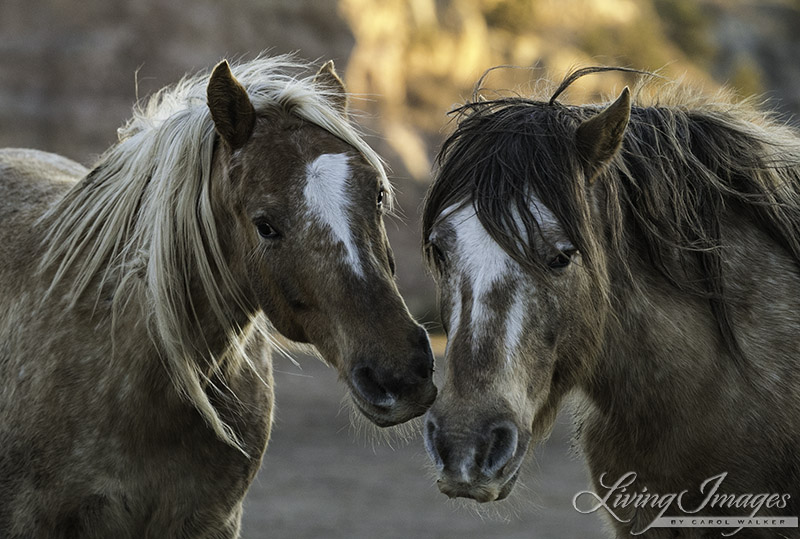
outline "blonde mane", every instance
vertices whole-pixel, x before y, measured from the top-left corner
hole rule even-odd
[[[47,296],[69,275],[71,281],[67,299],[73,308],[91,286],[97,286],[99,303],[101,285],[114,286],[112,328],[116,329],[121,314],[130,301],[140,302],[152,338],[178,391],[194,405],[221,439],[243,451],[236,433],[222,421],[205,392],[213,377],[235,371],[250,362],[243,349],[244,339],[254,331],[267,335],[267,321],[261,313],[242,328],[227,330],[228,349],[218,357],[192,340],[203,334],[188,283],[198,281],[220,328],[229,328],[234,321],[232,314],[241,304],[241,294],[222,253],[212,208],[212,161],[216,132],[206,101],[207,72],[203,72],[162,90],[134,109],[133,118],[118,131],[120,141],[102,156],[92,172],[41,218],[40,223],[49,224],[54,232],[47,238],[41,270],[55,270]],[[262,57],[231,67],[235,76],[246,89],[257,112],[279,107],[324,129],[353,146],[375,168],[388,193],[392,193],[382,161],[364,141],[354,126],[332,106],[333,91],[314,84],[313,76],[298,76],[310,67],[291,56]]]

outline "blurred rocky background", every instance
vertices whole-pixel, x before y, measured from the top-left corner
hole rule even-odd
[[[421,263],[418,215],[436,150],[451,128],[446,111],[470,96],[476,80],[490,67],[503,64],[532,68],[493,70],[485,86],[528,93],[542,76],[559,80],[570,68],[603,63],[659,71],[712,93],[725,84],[744,96],[755,94],[786,121],[797,125],[800,111],[800,0],[59,0],[1,0],[0,5],[0,146],[32,147],[60,153],[87,165],[116,140],[116,129],[127,120],[133,103],[186,74],[210,67],[222,58],[250,58],[262,51],[294,52],[306,59],[333,59],[355,97],[351,103],[371,141],[390,165],[403,213],[387,226],[397,258],[399,284],[414,314],[435,326],[435,294]],[[581,460],[569,457],[570,422],[562,417],[551,440],[539,449],[532,470],[501,519],[486,518],[449,506],[424,472],[426,458],[418,440],[395,451],[385,444],[353,443],[347,413],[338,413],[341,390],[332,371],[302,358],[303,372],[281,358],[276,359],[277,408],[275,429],[262,471],[247,496],[243,537],[329,538],[334,537],[601,537],[601,527],[595,515],[580,515],[571,508],[571,498],[588,484]],[[597,100],[631,82],[621,75],[607,74],[584,78],[562,98],[575,103]]]
[[[297,51],[304,59],[334,59],[356,99],[351,102],[377,149],[387,158],[400,198],[402,217],[388,226],[399,262],[399,283],[415,315],[435,322],[434,295],[419,258],[418,214],[436,150],[450,128],[446,112],[471,94],[473,85],[487,68],[503,64],[535,68],[492,71],[485,85],[527,92],[540,77],[559,78],[572,67],[594,64],[619,65],[658,71],[711,91],[726,84],[744,95],[757,94],[791,123],[800,109],[800,0],[136,0],[4,0],[0,5],[0,146],[26,146],[57,152],[88,165],[115,140],[115,130],[128,118],[132,103],[187,73],[207,68],[222,58],[249,58],[264,50],[280,53]],[[583,79],[565,98],[576,102],[596,99],[629,81],[623,76],[610,74]]]

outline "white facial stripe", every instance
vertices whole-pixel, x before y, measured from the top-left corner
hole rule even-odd
[[[460,268],[458,273],[469,277],[472,288],[472,304],[470,325],[473,337],[473,346],[477,345],[490,326],[492,313],[487,304],[487,297],[495,284],[502,280],[514,281],[513,277],[522,273],[521,268],[491,237],[481,223],[471,205],[456,210],[454,205],[444,210],[440,215],[440,219],[446,218],[456,232],[455,262]],[[526,307],[520,290],[514,290],[512,300],[503,322],[505,326],[504,345],[509,362],[518,349],[524,331],[525,313]],[[563,236],[562,228],[552,211],[538,199],[534,197],[531,204],[531,211],[542,231],[549,236]],[[461,321],[460,317],[462,305],[461,286],[453,287],[453,311],[451,315],[451,340]],[[568,241],[555,241],[556,247],[563,250],[572,247]]]
[[[464,274],[469,276],[472,290],[471,327],[476,337],[488,327],[490,313],[486,306],[486,298],[495,283],[518,270],[518,266],[489,235],[471,207],[465,207],[453,213],[451,218],[456,234],[456,258]]]
[[[313,216],[323,224],[330,228],[335,240],[343,244],[347,254],[347,262],[358,276],[364,276],[358,252],[354,243],[348,216],[348,208],[351,202],[348,191],[349,178],[350,174],[349,157],[345,154],[322,154],[306,166],[307,183],[303,192],[309,209]]]
[[[492,284],[505,275],[510,270],[509,266],[514,263],[508,255],[491,237],[485,229],[471,207],[465,207],[454,213],[452,220],[456,234],[456,252],[458,261],[463,269],[463,273],[469,276],[473,287],[473,292],[484,292],[489,290]]]
[[[507,361],[511,361],[519,347],[524,328],[525,314],[525,305],[523,301],[523,296],[520,290],[515,290],[513,300],[506,317],[506,328],[504,345],[506,350],[506,355]]]

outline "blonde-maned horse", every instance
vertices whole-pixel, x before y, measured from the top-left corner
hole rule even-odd
[[[292,340],[313,344],[349,387],[354,405],[379,427],[400,423],[422,414],[435,398],[430,347],[424,330],[412,319],[394,284],[394,262],[382,221],[393,195],[380,159],[348,120],[345,88],[329,62],[310,78],[301,74],[309,67],[287,56],[259,58],[232,68],[224,61],[209,74],[188,78],[150,98],[119,133],[120,140],[89,170],[63,157],[33,150],[0,150],[0,490],[0,537],[41,537],[139,538],[146,537],[236,537],[239,532],[243,498],[258,468],[269,437],[272,415],[271,328]]]

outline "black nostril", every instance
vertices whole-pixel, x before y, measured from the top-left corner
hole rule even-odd
[[[380,382],[376,373],[370,366],[361,366],[353,369],[351,379],[354,389],[363,400],[372,405],[379,407],[387,408],[393,406],[396,400],[390,391]]]
[[[488,447],[481,465],[482,471],[487,476],[494,476],[503,466],[509,462],[516,452],[519,436],[517,427],[511,422],[505,421],[496,425],[490,430],[488,438]]]
[[[437,432],[438,428],[435,421],[429,415],[426,420],[424,434],[424,442],[426,450],[433,461],[437,469],[441,471],[444,467],[444,464],[437,439]]]

